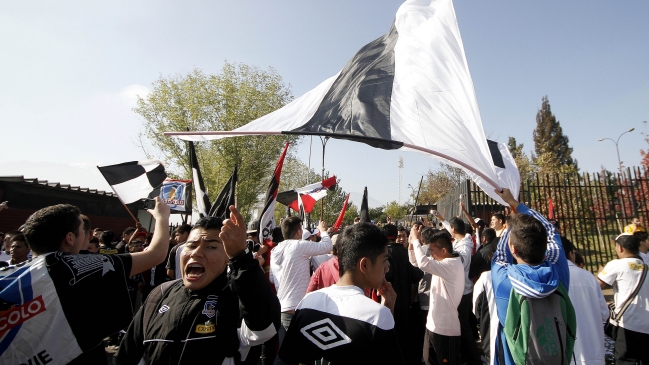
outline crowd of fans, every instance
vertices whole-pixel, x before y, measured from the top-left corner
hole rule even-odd
[[[97,227],[73,205],[58,205],[38,210],[18,230],[0,234],[3,249],[0,259],[0,331],[4,315],[23,303],[12,303],[5,294],[23,273],[46,270],[57,291],[56,304],[61,306],[67,322],[61,333],[70,329],[77,341],[44,345],[44,351],[29,354],[20,336],[3,344],[0,364],[41,363],[102,364],[190,364],[207,361],[219,364],[537,364],[546,363],[605,364],[604,330],[615,342],[616,364],[649,363],[649,352],[643,346],[649,342],[649,284],[644,280],[648,267],[649,235],[636,217],[614,241],[618,259],[608,262],[596,276],[583,269],[584,261],[572,242],[559,234],[557,227],[538,213],[517,201],[506,188],[501,194],[509,210],[492,214],[488,225],[461,206],[464,217],[447,218],[434,211],[435,223],[424,219],[408,224],[355,223],[337,232],[321,220],[315,229],[308,229],[299,217],[284,218],[272,232],[272,241],[260,241],[258,221],[247,224],[234,206],[227,221],[205,216],[192,225],[182,224],[169,233],[169,208],[158,199],[150,212],[157,221],[153,234],[138,224],[119,233]],[[86,267],[96,261],[102,269],[90,273],[72,272],[65,263],[84,258]],[[610,309],[601,291],[611,285],[615,297]],[[91,328],[83,327],[83,321],[93,319]]]

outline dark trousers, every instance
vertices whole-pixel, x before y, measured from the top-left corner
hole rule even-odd
[[[615,343],[615,363],[618,365],[624,365],[641,364],[649,364],[649,350],[646,348],[649,343],[649,334],[632,331],[619,326]]]
[[[294,312],[281,312],[281,324],[278,333],[279,341],[278,350],[281,346],[288,330],[291,321],[294,314]],[[277,356],[274,361],[274,365],[287,365]]]
[[[279,337],[277,333],[272,338],[265,342],[262,346],[261,361],[261,365],[273,365],[277,354]]]
[[[472,293],[463,295],[460,303],[458,307],[458,313],[461,329],[461,334],[462,362],[471,365],[482,365],[482,361],[477,347],[476,340],[473,334],[473,330],[471,327],[471,322],[475,323],[475,319],[471,320],[474,315],[472,311]]]
[[[460,365],[460,346],[461,340],[460,336],[445,336],[434,333],[426,329],[423,348],[424,360],[425,365]]]

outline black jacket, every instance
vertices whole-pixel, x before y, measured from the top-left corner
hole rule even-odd
[[[225,358],[232,358],[234,364],[246,359],[250,347],[264,342],[274,336],[280,323],[280,305],[257,261],[253,259],[252,254],[248,253],[229,263],[230,272],[222,274],[205,288],[195,292],[185,288],[181,280],[159,286],[153,290],[131,323],[116,355],[118,364],[137,364],[143,358],[146,364],[190,364],[207,363],[222,364]]]

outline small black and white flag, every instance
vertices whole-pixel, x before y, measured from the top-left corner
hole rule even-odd
[[[393,25],[387,33],[364,46],[350,59],[340,72],[285,106],[232,131],[166,132],[165,135],[176,136],[184,140],[203,141],[235,136],[291,134],[320,135],[360,142],[382,149],[402,149],[422,152],[451,165],[464,169],[489,196],[504,204],[503,200],[494,192],[494,188],[517,189],[509,183],[519,180],[516,166],[507,166],[499,171],[492,158],[492,154],[483,129],[474,87],[468,66],[452,0],[406,0],[397,11]]]
[[[199,213],[203,217],[208,216],[211,209],[211,204],[208,196],[206,190],[202,175],[200,169],[197,157],[195,150],[194,143],[190,141],[189,143],[190,161],[192,171],[194,188],[196,196],[196,201]]]
[[[98,168],[106,180],[111,186],[113,190],[124,204],[129,204],[139,200],[149,198],[155,190],[159,188],[167,177],[162,161],[158,160],[148,160],[146,161],[135,161],[106,166],[98,166]]]

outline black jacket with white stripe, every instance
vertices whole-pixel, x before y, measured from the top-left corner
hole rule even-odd
[[[198,291],[187,290],[180,280],[161,285],[152,291],[130,325],[122,341],[116,357],[119,364],[189,364],[202,363],[207,360],[213,364],[238,364],[245,360],[251,347],[262,343],[274,336],[280,323],[280,308],[279,303],[258,263],[248,252],[230,263],[230,272],[222,274],[205,288]]]

